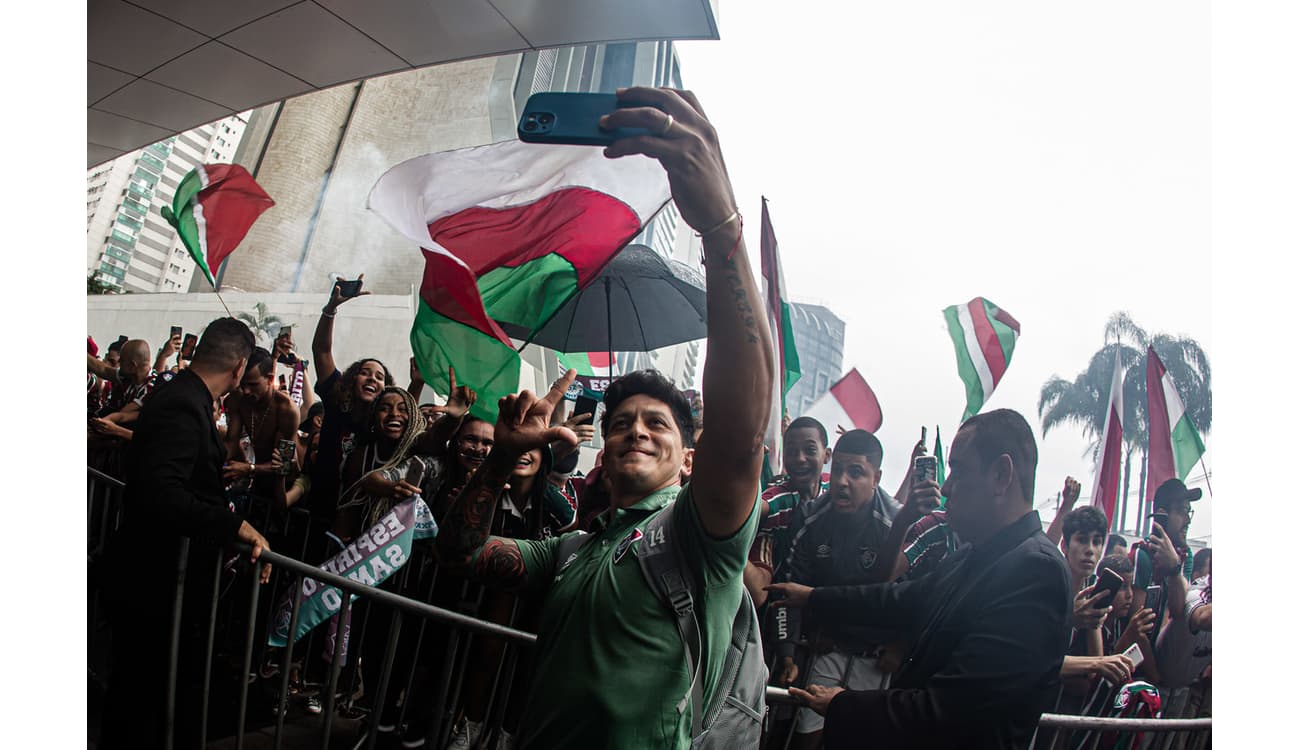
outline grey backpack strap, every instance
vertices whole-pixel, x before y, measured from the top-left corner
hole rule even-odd
[[[591,534],[584,531],[577,532],[564,535],[560,538],[555,559],[555,569],[552,575],[559,575],[570,564],[577,553],[591,538]]]
[[[674,539],[672,519],[673,505],[669,505],[653,517],[645,527],[644,536],[637,551],[637,559],[643,575],[654,592],[673,612],[678,630],[686,647],[687,670],[691,675],[690,687],[677,706],[678,713],[684,712],[688,704],[692,705],[692,721],[691,738],[700,735],[705,712],[702,670],[702,636],[694,607],[692,592],[693,587],[680,556],[680,550]]]

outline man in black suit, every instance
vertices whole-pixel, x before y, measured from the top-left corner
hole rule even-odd
[[[895,630],[912,640],[911,652],[888,689],[861,691],[815,685],[789,692],[826,717],[825,748],[896,747],[1027,748],[1041,713],[1051,707],[1058,693],[1059,672],[1068,644],[1072,606],[1069,571],[1060,552],[1043,533],[1041,521],[1032,504],[1037,452],[1031,428],[1020,414],[1006,409],[973,416],[963,424],[952,444],[947,479],[943,486],[948,522],[964,546],[949,555],[935,572],[909,582],[810,589],[784,583],[772,588],[788,602],[811,609],[818,616]]]
[[[197,693],[183,689],[196,670],[200,680],[216,557],[221,546],[240,541],[251,545],[253,561],[269,546],[265,538],[244,519],[232,512],[225,498],[221,469],[226,453],[214,424],[215,401],[238,387],[255,340],[245,323],[231,317],[212,321],[198,343],[191,366],[154,392],[142,409],[126,459],[121,526],[111,541],[106,594],[112,631],[112,664],[100,748],[150,748],[163,746],[169,653],[181,537],[190,537],[185,588],[177,694],[177,726],[187,727]],[[263,584],[269,579],[269,565],[260,571]],[[188,733],[177,746],[193,746]]]

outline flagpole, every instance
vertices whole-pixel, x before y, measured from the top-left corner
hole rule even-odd
[[[604,279],[605,285],[605,289],[607,320],[607,353],[609,357],[609,375],[611,380],[615,377],[614,372],[614,361],[612,353],[612,317],[611,294],[611,280],[607,275]]]
[[[1207,468],[1204,466],[1203,455],[1198,459],[1203,471],[1205,481],[1207,486],[1207,490],[1212,498],[1213,495],[1209,480],[1209,473]]]
[[[223,307],[226,311],[229,317],[235,317],[227,305],[217,289],[215,281],[210,277],[210,281],[213,286],[214,292],[221,303]]]

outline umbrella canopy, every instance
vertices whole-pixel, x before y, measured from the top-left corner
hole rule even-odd
[[[664,258],[645,245],[629,245],[614,258],[598,277],[560,309],[528,342],[563,352],[618,351],[647,351],[706,337],[706,288],[701,274],[686,264]],[[502,325],[508,335],[524,341],[528,332]]]

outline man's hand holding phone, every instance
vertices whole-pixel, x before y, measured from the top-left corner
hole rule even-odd
[[[1094,585],[1083,588],[1074,598],[1073,624],[1076,629],[1087,630],[1099,628],[1111,610],[1110,606],[1098,607],[1098,603],[1107,595],[1106,591],[1100,590]]]

